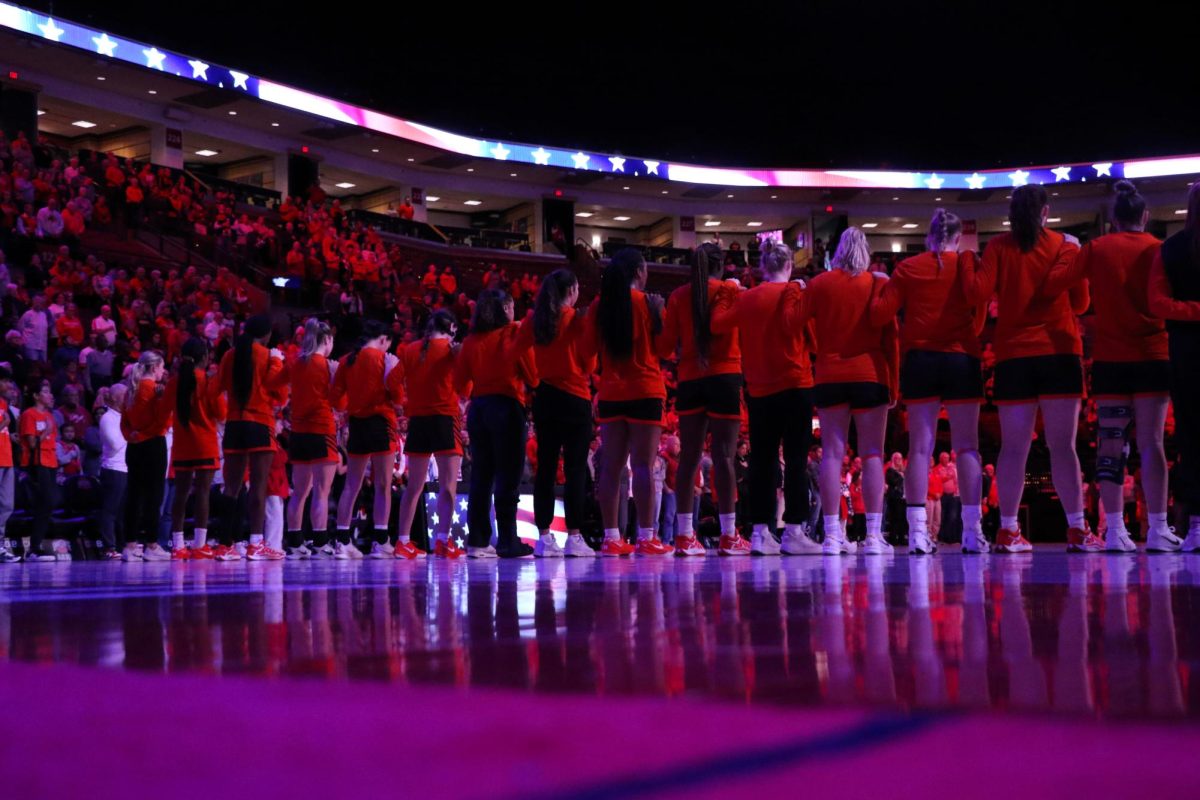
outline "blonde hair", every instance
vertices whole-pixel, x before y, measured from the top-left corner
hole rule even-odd
[[[151,370],[165,362],[160,352],[152,350],[142,352],[137,362],[130,369],[127,382],[128,390],[126,405],[130,404],[137,392],[138,386]]]
[[[305,323],[299,358],[303,361],[309,359],[327,339],[331,338],[332,334],[330,326],[326,323],[315,318],[309,318]]]
[[[771,240],[764,243],[761,255],[761,268],[765,274],[774,275],[781,273],[786,269],[790,273],[793,267],[792,254],[787,245],[780,241]]]
[[[851,226],[844,231],[840,238],[837,249],[830,264],[835,268],[841,269],[852,275],[857,275],[867,270],[871,262],[870,251],[867,239],[861,229]]]

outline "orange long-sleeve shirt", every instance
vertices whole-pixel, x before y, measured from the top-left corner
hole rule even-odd
[[[742,353],[742,364],[748,392],[756,398],[795,388],[810,388],[814,385],[811,357],[812,327],[811,322],[803,327],[791,327],[785,320],[784,299],[788,291],[788,283],[765,283],[741,293],[731,284],[718,295],[712,311],[711,328],[715,334],[737,330]]]
[[[1079,281],[1065,291],[1047,297],[1042,287],[1053,268],[1069,266],[1080,249],[1057,232],[1045,230],[1030,253],[1023,253],[1012,234],[1003,234],[990,240],[979,263],[972,254],[961,254],[959,265],[966,296],[972,302],[987,302],[994,292],[998,297],[999,314],[995,335],[997,360],[1064,354],[1082,355],[1082,343],[1076,316],[1087,309],[1089,297],[1086,281]]]
[[[282,360],[271,355],[270,350],[255,342],[252,346],[252,357],[254,376],[250,397],[243,408],[235,398],[233,387],[233,365],[236,353],[233,349],[224,354],[219,366],[218,377],[221,391],[227,394],[228,417],[229,421],[248,421],[265,425],[273,430],[275,421],[274,408],[275,403],[273,393],[286,387],[289,379],[289,371]]]
[[[348,364],[351,353],[341,359],[332,387],[332,398],[335,403],[341,403],[344,397],[347,411],[351,417],[362,418],[382,415],[394,425],[396,421],[395,406],[404,402],[402,373],[398,372],[398,366],[387,373],[385,352],[374,348],[362,348],[352,364]]]
[[[501,328],[481,334],[471,334],[466,337],[458,354],[454,370],[454,386],[459,395],[475,397],[497,394],[509,396],[523,403],[525,399],[525,383],[535,387],[539,380],[532,349],[533,341],[531,324],[527,320],[520,324],[513,322]]]
[[[679,287],[671,293],[667,302],[662,334],[656,340],[657,352],[660,358],[673,358],[678,347],[679,358],[678,377],[680,381],[695,380],[712,375],[741,373],[742,369],[738,333],[736,329],[731,329],[719,334],[714,332],[710,339],[707,366],[703,365],[695,343],[693,314],[690,284]],[[727,285],[722,281],[710,278],[707,287],[710,309],[718,293]]]
[[[122,417],[121,428],[123,434],[129,443],[139,443],[164,435],[171,424],[174,406],[165,404],[165,395],[158,395],[156,381],[146,377],[139,384]]]
[[[963,353],[979,357],[981,350],[978,337],[985,320],[986,309],[983,303],[972,303],[968,301],[959,277],[959,258],[957,253],[943,252],[940,268],[935,252],[926,252],[902,261],[871,304],[871,319],[873,324],[882,326],[903,310],[903,320],[900,326],[901,351],[920,350],[939,352]]]
[[[454,385],[454,372],[457,355],[450,339],[440,338],[430,340],[428,350],[422,359],[423,340],[418,340],[399,347],[398,355],[406,394],[405,411],[408,417],[435,415],[457,416],[459,412],[458,400]]]
[[[1048,276],[1043,287],[1044,297],[1059,294],[1085,278],[1088,282],[1095,310],[1095,341],[1093,355],[1096,361],[1127,362],[1168,359],[1168,341],[1165,323],[1150,312],[1148,290],[1151,266],[1162,245],[1157,238],[1145,232],[1115,232],[1098,238],[1084,246],[1070,265],[1057,265]]]
[[[291,368],[291,428],[293,432],[306,434],[333,435],[337,431],[332,409],[338,406],[332,399],[333,372],[331,362],[322,355],[314,353],[306,359],[295,361]],[[340,405],[344,406],[344,396]]]
[[[866,272],[853,276],[840,268],[818,275],[804,291],[796,284],[789,284],[785,300],[785,318],[787,326],[801,328],[811,319],[814,323],[816,356],[815,384],[873,382],[888,386],[894,398],[898,385],[898,339],[895,320],[881,326],[872,324],[870,305],[888,279]]]
[[[1185,322],[1200,322],[1200,302],[1179,300],[1175,300],[1160,250],[1155,256],[1151,266],[1148,289],[1148,302],[1151,313],[1165,320]]]
[[[558,335],[550,345],[534,345],[535,360],[538,376],[541,382],[590,402],[591,394],[588,378],[596,368],[596,358],[583,347],[580,340],[586,336],[586,316],[569,307],[562,309],[558,324]]]
[[[218,459],[220,455],[217,431],[217,424],[224,420],[227,413],[227,405],[217,380],[208,378],[204,371],[195,369],[196,385],[191,401],[191,413],[189,424],[185,426],[177,418],[173,430],[171,461],[176,462],[196,461],[206,459]],[[173,376],[168,382],[162,398],[163,404],[169,409],[176,409],[178,386],[178,376]]]
[[[631,299],[633,311],[633,349],[630,357],[619,361],[606,351],[600,336],[598,325],[599,297],[594,301],[587,314],[586,334],[584,352],[598,354],[599,379],[597,389],[598,400],[605,402],[620,402],[650,398],[666,399],[666,390],[661,368],[655,347],[654,321],[645,293],[631,288]]]

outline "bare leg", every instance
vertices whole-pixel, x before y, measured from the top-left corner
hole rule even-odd
[[[629,454],[629,443],[632,425],[624,421],[614,421],[601,424],[600,428],[603,458],[597,488],[597,495],[601,510],[603,525],[606,530],[617,529],[619,525],[619,491],[620,477]]]

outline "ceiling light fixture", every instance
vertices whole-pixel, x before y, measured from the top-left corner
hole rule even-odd
[[[86,129],[92,128],[96,127],[97,123],[92,122],[84,120],[78,120],[74,122],[73,121],[72,125],[78,127]]]
[[[478,206],[482,204],[482,201],[476,200],[468,200],[463,203],[469,206]]]
[[[623,222],[628,221],[632,218],[628,216],[614,216],[614,221]]]
[[[878,223],[864,223],[860,226],[865,229],[872,229],[878,227]]]
[[[210,149],[203,149],[195,151],[196,155],[204,157],[211,157],[219,154],[219,151]]]
[[[355,188],[356,184],[348,182],[342,182],[335,184],[336,187],[342,189],[348,189]]]
[[[593,216],[593,212],[578,212],[574,215],[578,218],[589,218]]]
[[[718,226],[722,223],[719,221],[708,220],[703,224],[707,227],[713,227]]]
[[[902,228],[907,229],[914,229],[919,227],[919,225],[915,223],[907,223],[902,225]]]

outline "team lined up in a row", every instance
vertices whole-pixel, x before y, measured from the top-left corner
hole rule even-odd
[[[1169,528],[1163,431],[1169,395],[1173,391],[1183,474],[1178,499],[1200,516],[1197,465],[1200,448],[1200,185],[1192,186],[1186,229],[1163,244],[1146,232],[1147,206],[1131,183],[1116,184],[1112,232],[1080,248],[1077,240],[1044,228],[1049,206],[1042,187],[1022,186],[1012,196],[1009,233],[991,239],[981,259],[959,250],[961,222],[940,208],[930,224],[927,252],[902,262],[891,279],[868,271],[870,253],[864,233],[851,227],[842,235],[830,270],[806,285],[792,281],[792,253],[778,242],[763,251],[761,284],[748,290],[724,280],[721,248],[709,242],[695,249],[690,282],[667,299],[645,293],[646,265],[634,249],[618,253],[604,271],[600,295],[585,312],[576,311],[578,282],[567,269],[544,280],[532,315],[518,324],[509,295],[489,288],[478,297],[469,335],[456,347],[456,319],[446,311],[434,313],[422,338],[392,353],[385,327],[368,320],[356,350],[334,363],[330,328],[317,320],[307,322],[301,354],[291,365],[267,345],[272,330],[266,317],[252,318],[214,373],[204,341],[191,340],[165,388],[162,355],[147,351],[133,370],[122,428],[128,441],[127,536],[124,559],[241,558],[228,521],[211,547],[207,540],[209,488],[224,457],[223,521],[248,483],[250,540],[246,558],[363,557],[350,541],[353,510],[368,470],[390,477],[398,443],[396,405],[405,405],[409,475],[424,475],[435,458],[441,483],[433,554],[453,558],[464,553],[448,535],[461,456],[459,397],[469,398],[466,415],[472,458],[466,556],[594,556],[581,534],[593,416],[591,377],[596,372],[595,411],[603,446],[597,491],[605,532],[599,555],[704,555],[691,516],[696,472],[708,439],[720,518],[722,555],[855,553],[838,516],[842,464],[852,420],[862,458],[867,554],[891,552],[881,533],[884,485],[882,457],[888,409],[902,397],[908,410],[910,463],[929,463],[940,408],[948,410],[963,499],[963,552],[988,551],[981,525],[978,419],[982,393],[979,337],[990,297],[997,297],[995,394],[1003,437],[996,473],[1002,524],[994,550],[1019,553],[1032,549],[1016,524],[1027,458],[1039,408],[1072,551],[1134,550],[1122,521],[1122,486],[1130,428],[1135,427],[1150,521],[1149,550],[1200,550],[1200,517],[1194,515],[1185,541]],[[1108,524],[1104,541],[1091,534],[1085,520],[1075,435],[1083,389],[1082,342],[1076,317],[1094,303],[1096,328],[1092,392],[1099,406],[1097,473]],[[679,458],[675,541],[667,544],[657,537],[652,475],[667,394],[659,359],[678,357]],[[265,499],[274,451],[275,410],[290,401],[292,484],[284,552],[264,544]],[[374,492],[372,557],[424,557],[408,536],[424,484],[411,479],[400,501],[398,542],[389,545],[390,491]],[[312,520],[323,520],[337,463],[335,407],[349,413],[348,474],[337,508],[335,541],[314,549],[303,542],[304,503],[311,502]],[[525,387],[534,385],[533,413],[538,446],[534,517],[543,536],[532,549],[517,538],[516,513],[525,446]],[[743,391],[749,419],[751,539],[735,530],[735,460]],[[810,508],[805,470],[814,407],[823,433],[819,480],[826,536],[817,544],[805,523]],[[934,553],[925,518],[926,470],[906,474],[910,553]],[[166,430],[173,425],[173,554],[152,543],[167,465]],[[628,462],[638,519],[638,544],[624,542],[617,527],[621,475]],[[550,534],[559,455],[565,474],[566,547]],[[782,448],[785,528],[781,542],[772,531]],[[195,495],[195,539],[184,547],[183,518],[189,495]],[[34,452],[43,443],[22,424]],[[498,544],[490,546],[493,503]]]

